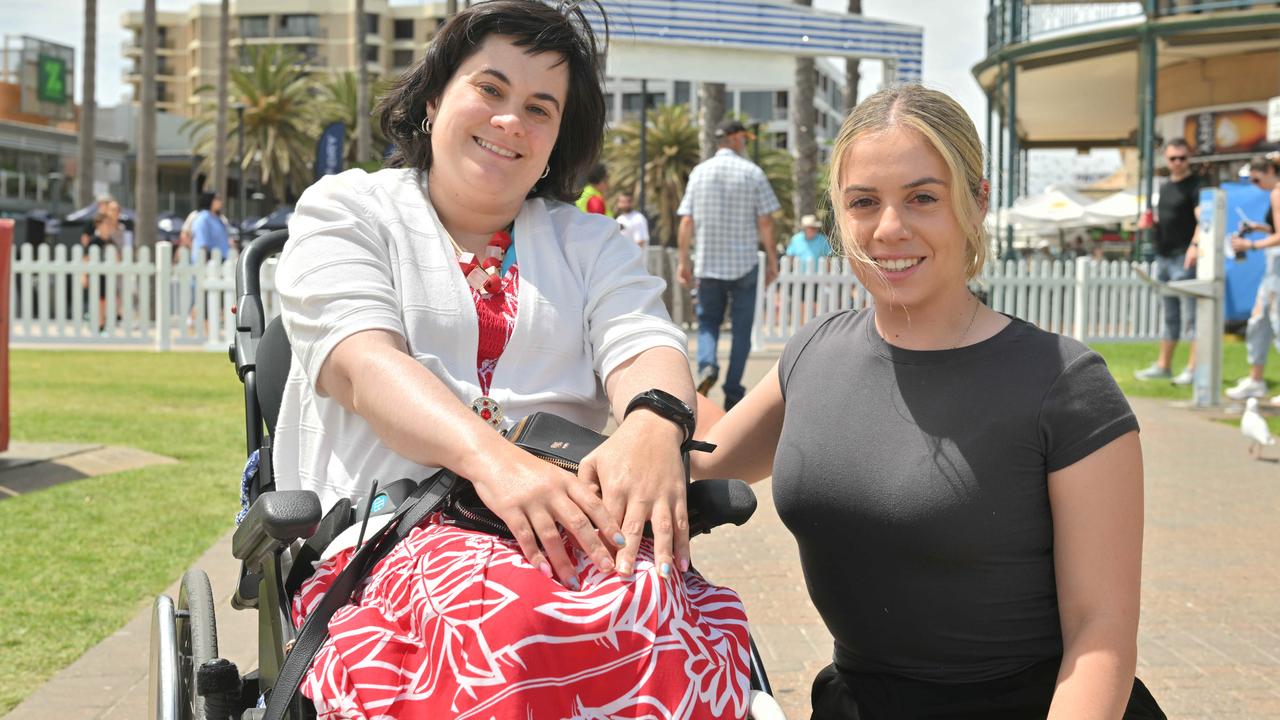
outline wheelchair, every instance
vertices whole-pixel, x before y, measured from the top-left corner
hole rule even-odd
[[[258,623],[257,668],[243,674],[234,664],[219,657],[212,588],[206,573],[193,567],[184,574],[176,601],[162,594],[154,600],[151,626],[149,687],[150,717],[156,720],[261,720],[267,713],[260,700],[269,696],[299,632],[289,613],[290,597],[307,577],[325,545],[346,528],[395,509],[418,484],[405,479],[378,488],[379,511],[364,513],[345,499],[323,517],[320,502],[312,491],[275,491],[271,466],[272,438],[292,355],[280,317],[266,322],[259,275],[266,260],[282,251],[288,237],[286,229],[260,236],[241,251],[236,270],[236,329],[229,355],[244,389],[246,454],[258,457],[257,469],[246,482],[249,509],[233,535],[232,553],[242,564],[239,583],[231,603],[236,610],[256,610]],[[690,535],[705,533],[722,524],[743,524],[755,510],[755,497],[745,483],[735,480],[704,480],[689,484]],[[785,718],[774,700],[755,642],[751,640],[751,717],[760,720]],[[309,699],[296,692],[284,715],[291,720],[316,717]]]

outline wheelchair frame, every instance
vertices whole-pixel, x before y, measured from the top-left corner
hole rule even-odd
[[[272,491],[271,449],[276,414],[291,359],[279,317],[268,324],[261,297],[260,271],[267,259],[280,253],[289,237],[286,229],[261,236],[242,250],[236,269],[237,297],[236,332],[228,354],[244,387],[246,454],[259,453],[259,468],[247,487],[250,509],[233,536],[232,554],[242,561],[240,580],[231,604],[238,610],[257,609],[259,630],[258,668],[242,676],[233,664],[219,658],[211,586],[203,570],[191,569],[184,575],[177,603],[162,594],[154,602],[151,638],[150,717],[156,720],[259,720],[265,713],[257,701],[271,691],[298,632],[291,621],[286,581],[291,565],[290,551],[298,541],[310,538],[321,524],[321,508],[316,494],[306,491]],[[700,481],[708,525],[703,532],[724,523],[743,524],[754,509],[754,494],[740,481]],[[774,700],[754,639],[750,639],[751,717],[761,720],[785,718]],[[285,715],[292,720],[314,718],[314,709],[301,695],[296,693]]]

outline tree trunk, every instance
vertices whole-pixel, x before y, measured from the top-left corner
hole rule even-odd
[[[858,92],[858,86],[860,82],[860,64],[858,58],[846,58],[846,86],[844,96],[844,108],[846,116],[857,104]],[[848,13],[852,15],[862,15],[862,0],[848,0]]]
[[[370,159],[372,142],[369,113],[369,80],[366,55],[367,51],[366,38],[368,28],[365,16],[365,0],[355,0],[357,69],[356,74],[357,85],[356,102],[356,131],[357,163],[363,163]]]
[[[815,60],[811,57],[797,57],[795,63],[795,91],[791,109],[795,141],[795,153],[793,199],[794,218],[798,221],[803,215],[816,212],[816,192],[817,146],[815,138],[815,128],[817,117],[814,101],[815,89]],[[813,0],[793,0],[794,4],[810,7]]]
[[[155,136],[156,120],[156,86],[154,82],[157,50],[156,0],[144,0],[143,43],[141,74],[142,78],[137,142],[136,203],[135,241],[138,247],[154,247],[157,228],[157,177]]]
[[[82,84],[82,97],[79,125],[76,199],[78,208],[83,208],[94,201],[95,125],[96,113],[96,22],[97,0],[84,0],[84,47]],[[144,87],[151,79],[144,73],[139,84]]]
[[[715,154],[718,144],[714,134],[715,129],[724,117],[726,111],[725,94],[725,85],[721,83],[705,83],[699,83],[698,89],[699,97],[699,121],[701,128],[700,136],[701,154],[704,160]]]
[[[213,166],[212,190],[222,198],[224,205],[227,205],[228,175],[227,139],[228,129],[228,92],[229,56],[229,0],[221,0],[220,7],[218,61],[218,71],[216,91],[217,104]],[[238,212],[243,216],[243,209],[237,208]]]

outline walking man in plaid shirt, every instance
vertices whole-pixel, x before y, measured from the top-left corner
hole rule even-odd
[[[732,338],[729,362],[723,385],[726,410],[736,404],[746,393],[741,381],[749,351],[756,297],[759,249],[762,244],[767,255],[766,286],[776,278],[777,258],[771,215],[781,207],[762,169],[741,156],[749,137],[744,124],[732,120],[721,123],[715,131],[720,147],[714,156],[693,168],[680,207],[678,279],[687,288],[696,276],[698,331],[697,344],[698,390],[705,395],[718,379],[717,344],[726,306],[730,307]],[[694,266],[689,266],[690,243],[694,244]]]

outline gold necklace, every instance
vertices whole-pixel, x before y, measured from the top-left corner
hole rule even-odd
[[[957,349],[972,329],[974,324],[979,307],[981,303],[977,299],[972,297],[973,301],[973,308],[965,330],[950,349]]]

